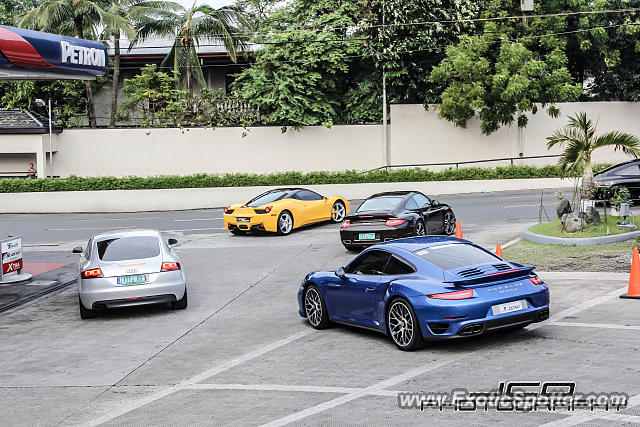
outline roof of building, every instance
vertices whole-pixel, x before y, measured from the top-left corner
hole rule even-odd
[[[14,109],[12,110],[0,110],[0,134],[43,134],[49,132],[48,124],[48,120],[40,118],[35,114],[27,110]],[[58,133],[62,132],[62,127],[54,125],[52,129],[53,133]]]
[[[165,57],[170,51],[174,43],[174,38],[162,37],[155,37],[138,41],[129,51],[129,44],[128,40],[124,39],[120,41],[120,45],[121,57],[126,58],[134,58],[138,56],[156,56]],[[213,39],[201,39],[196,46],[196,51],[199,56],[228,56],[227,50],[223,43],[219,40]],[[114,56],[114,47],[108,46],[108,55]],[[246,48],[249,52],[255,50],[256,45],[250,45]]]

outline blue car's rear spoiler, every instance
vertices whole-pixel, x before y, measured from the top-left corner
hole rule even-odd
[[[535,266],[528,266],[524,267],[517,267],[510,270],[497,272],[466,279],[459,279],[457,275],[448,271],[444,271],[444,278],[443,282],[459,286],[466,286],[497,281],[501,281],[530,275],[535,268]]]

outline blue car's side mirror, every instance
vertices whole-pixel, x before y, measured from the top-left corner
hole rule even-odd
[[[344,268],[345,267],[339,267],[335,272],[335,274],[337,277],[344,278],[346,274]]]

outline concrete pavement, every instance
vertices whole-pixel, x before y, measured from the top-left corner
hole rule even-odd
[[[3,422],[12,425],[183,425],[308,425],[331,424],[366,425],[416,425],[425,423],[455,425],[517,424],[536,425],[550,422],[599,424],[620,413],[463,413],[398,409],[397,391],[447,391],[460,386],[476,392],[495,388],[500,380],[575,380],[579,391],[624,392],[636,397],[640,392],[640,372],[633,362],[640,346],[637,301],[617,298],[626,288],[628,273],[539,273],[550,285],[552,298],[552,320],[528,327],[523,333],[510,332],[431,344],[415,353],[399,352],[385,336],[341,325],[322,331],[313,330],[297,314],[296,291],[304,275],[311,270],[334,269],[353,258],[336,239],[337,225],[311,227],[286,237],[258,236],[234,236],[224,233],[180,236],[182,243],[178,247],[188,279],[190,306],[186,311],[172,311],[162,307],[114,311],[96,319],[81,321],[77,313],[77,293],[74,287],[0,316],[0,399],[3,409]],[[468,230],[474,240],[490,245],[500,236],[502,244],[523,227],[518,222],[496,234],[496,228],[472,224]],[[638,406],[624,411],[627,421],[640,422]]]

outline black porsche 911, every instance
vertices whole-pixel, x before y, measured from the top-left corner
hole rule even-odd
[[[428,234],[445,234],[450,235],[455,232],[456,220],[454,213],[450,206],[430,199],[422,193],[415,191],[399,191],[374,194],[363,202],[353,214],[346,217],[342,224],[340,232],[341,241],[347,250],[355,250],[378,243],[411,236],[420,236]]]

